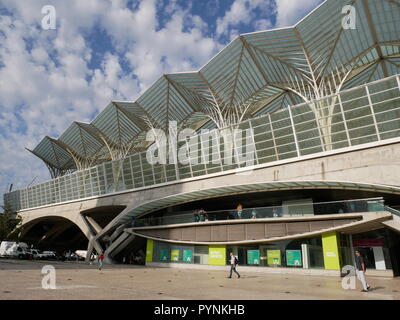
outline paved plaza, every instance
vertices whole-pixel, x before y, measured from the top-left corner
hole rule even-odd
[[[226,272],[219,271],[166,268],[155,268],[125,265],[106,265],[102,271],[98,270],[96,264],[91,265],[82,263],[70,262],[57,262],[0,260],[0,299],[39,299],[52,300],[56,299],[91,300],[95,299],[142,300],[170,299],[211,300],[227,299],[254,300],[258,299],[267,300],[303,299],[308,300],[334,299],[347,300],[369,299],[380,300],[400,300],[400,278],[367,277],[372,289],[369,293],[361,293],[359,281],[356,290],[343,290],[341,284],[341,278],[330,276],[323,277],[315,276],[259,273],[261,272],[243,272],[240,280],[235,277],[228,279],[228,266]],[[42,288],[42,267],[49,264],[54,266],[56,270],[56,290],[46,290]]]

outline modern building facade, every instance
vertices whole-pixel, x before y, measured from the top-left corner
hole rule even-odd
[[[163,75],[137,101],[113,101],[90,123],[75,122],[58,138],[45,137],[31,152],[45,162],[53,179],[49,181],[6,194],[5,199],[24,219],[24,240],[35,242],[38,246],[69,249],[87,246],[89,250],[104,251],[109,261],[123,262],[141,254],[148,265],[225,265],[230,251],[237,253],[241,264],[255,266],[334,270],[353,263],[355,247],[363,252],[369,268],[400,273],[400,171],[400,2],[395,0],[327,0],[293,27],[240,35],[198,71]]]

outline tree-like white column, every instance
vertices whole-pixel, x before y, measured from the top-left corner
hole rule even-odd
[[[305,101],[314,113],[321,138],[322,147],[324,151],[332,150],[332,124],[335,106],[338,99],[338,95],[353,70],[353,66],[335,65],[330,73],[325,74],[325,59],[320,56],[313,61],[305,51],[304,59],[300,59],[299,64],[307,68],[302,69],[301,78],[290,76],[286,89],[297,95]]]

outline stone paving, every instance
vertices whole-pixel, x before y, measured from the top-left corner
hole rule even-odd
[[[106,265],[101,272],[97,268],[97,263],[93,265],[75,262],[27,261],[6,260],[0,259],[0,300],[12,299],[45,300],[63,299],[82,300],[105,299],[130,300],[157,300],[161,299],[198,300],[217,300],[221,299],[234,300],[285,300],[289,299],[300,300],[363,300],[367,299],[380,300],[400,300],[400,278],[372,277],[367,275],[367,279],[373,289],[367,293],[362,293],[358,280],[356,290],[344,290],[341,285],[342,279],[338,277],[326,276],[328,277],[303,275],[269,274],[243,271],[239,280],[235,275],[231,280],[227,278],[229,268],[225,271],[213,270],[198,270],[121,265]],[[42,288],[42,267],[46,265],[53,265],[56,270],[56,290],[46,290]]]

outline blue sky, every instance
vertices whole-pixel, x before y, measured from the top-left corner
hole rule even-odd
[[[34,178],[36,183],[50,179],[44,164],[23,148],[34,148],[46,134],[57,138],[74,120],[90,121],[112,100],[134,100],[162,74],[167,73],[197,70],[239,34],[292,25],[323,1],[321,0],[207,0],[203,1],[169,0],[23,0],[0,0],[0,194],[4,193],[10,183],[14,183],[14,189],[25,188]],[[56,10],[56,30],[42,30],[41,23],[43,18],[42,9],[44,5],[52,5]]]

